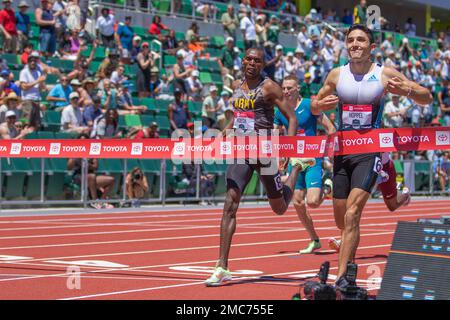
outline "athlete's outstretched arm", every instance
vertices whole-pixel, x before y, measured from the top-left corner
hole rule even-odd
[[[319,124],[320,124],[324,127],[326,132],[328,135],[332,134],[336,132],[336,129],[334,125],[331,121],[327,116],[326,114],[322,113],[318,118],[317,120]]]
[[[263,89],[264,91],[264,95],[269,102],[270,100],[273,104],[277,105],[281,113],[285,116],[289,123],[287,135],[290,136],[295,136],[297,132],[298,123],[297,118],[293,110],[287,106],[286,102],[284,99],[282,90],[279,85],[272,81],[268,81],[266,85],[265,85]]]
[[[383,84],[385,87],[386,91],[397,95],[406,96],[410,98],[420,105],[424,105],[431,104],[433,100],[433,97],[429,91],[429,90],[421,86],[414,82],[407,79],[406,76],[399,72],[395,69],[391,67],[384,67],[383,72]]]
[[[330,110],[335,108],[339,100],[337,96],[333,95],[336,89],[337,82],[339,78],[339,68],[335,68],[329,73],[322,87],[319,91],[315,98],[311,103],[311,113],[315,115],[320,115],[324,111]]]

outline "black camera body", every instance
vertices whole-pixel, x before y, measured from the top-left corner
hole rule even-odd
[[[304,286],[304,295],[307,300],[336,300],[336,293],[335,288],[331,285],[326,283],[328,276],[330,264],[327,260],[321,266],[318,275],[320,282],[314,281],[307,281]]]
[[[337,293],[337,300],[367,300],[368,298],[367,289],[361,288],[356,285],[357,273],[357,264],[349,262],[347,265],[347,270],[345,276],[346,280],[348,281],[348,285],[343,288],[338,287],[336,291]]]

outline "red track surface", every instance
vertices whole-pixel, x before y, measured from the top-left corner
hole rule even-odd
[[[221,207],[135,213],[54,215],[7,217],[0,218],[0,299],[224,299],[291,299],[305,275],[316,273],[321,263],[326,260],[331,261],[330,275],[336,275],[337,254],[328,250],[326,241],[328,237],[340,237],[335,225],[331,206],[327,204],[310,211],[322,241],[322,250],[313,255],[298,255],[298,250],[305,247],[309,240],[292,207],[284,216],[275,216],[268,207],[258,208],[242,207],[238,213],[238,224],[230,255],[230,270],[237,273],[235,280],[220,288],[206,288],[202,283],[209,275],[218,256],[219,230]],[[416,201],[392,214],[382,203],[371,203],[367,205],[361,220],[361,240],[357,255],[359,285],[368,286],[370,294],[376,294],[381,279],[397,221],[413,221],[421,217],[438,217],[449,213],[448,200]],[[124,266],[81,266],[80,289],[69,289],[73,275],[69,278],[67,267],[88,260],[102,260]],[[21,260],[11,261],[9,256],[21,256]]]

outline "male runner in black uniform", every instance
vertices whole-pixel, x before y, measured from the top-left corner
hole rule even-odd
[[[289,177],[283,186],[276,161],[273,174],[264,174],[263,170],[270,166],[259,162],[252,164],[247,158],[243,164],[229,164],[226,175],[227,179],[227,191],[221,225],[220,248],[220,256],[213,275],[205,281],[205,286],[218,286],[224,281],[231,280],[231,274],[228,268],[228,257],[232,239],[236,226],[236,215],[242,194],[256,169],[266,190],[270,206],[275,213],[281,215],[286,211],[291,200],[299,172],[315,164],[315,158],[296,158],[290,160],[293,168]],[[264,67],[264,53],[261,49],[249,48],[243,60],[244,79],[234,81],[232,87],[234,94],[230,101],[234,111],[234,116],[225,129],[226,134],[228,130],[233,129],[244,134],[258,133],[265,130],[269,135],[273,128],[274,120],[274,106],[276,105],[289,122],[288,136],[296,136],[298,124],[294,111],[283,102],[283,93],[281,87],[269,78],[263,78],[261,74]]]
[[[320,114],[324,111],[334,109],[338,104],[339,130],[356,130],[377,128],[381,119],[383,102],[382,97],[386,91],[398,95],[407,96],[419,104],[428,104],[432,102],[432,96],[428,90],[409,80],[405,76],[394,69],[375,64],[371,59],[371,51],[376,48],[372,32],[364,25],[354,25],[349,28],[346,38],[346,44],[349,55],[350,62],[344,66],[333,69],[328,76],[311,107],[313,114]],[[360,237],[359,223],[363,209],[370,195],[371,190],[375,183],[381,166],[380,152],[354,155],[336,156],[334,161],[333,176],[333,184],[334,188],[333,201],[335,221],[338,227],[342,232],[342,242],[339,255],[339,264],[336,285],[342,292],[350,284],[346,276],[347,263],[354,260]],[[337,96],[333,95],[336,90]]]

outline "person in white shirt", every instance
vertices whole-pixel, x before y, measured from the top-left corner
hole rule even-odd
[[[201,93],[203,88],[203,86],[199,79],[199,71],[197,70],[193,70],[191,74],[191,76],[186,79],[187,87],[187,93],[190,100],[195,101],[201,101],[202,99]]]
[[[118,86],[122,84],[129,79],[124,74],[124,71],[125,73],[124,67],[125,66],[121,65],[117,68],[117,70],[112,72],[110,79],[111,84],[112,84],[117,87]]]
[[[115,20],[114,15],[110,14],[108,8],[104,7],[101,11],[101,15],[97,18],[96,25],[97,38],[101,39],[103,46],[110,48],[114,47],[115,40],[114,33],[114,28]]]
[[[386,38],[383,42],[381,46],[381,50],[390,51],[388,50],[393,50],[392,40],[393,38],[391,34],[388,34]]]
[[[412,21],[412,17],[408,18],[406,23],[404,26],[405,35],[409,37],[415,37],[416,35],[416,26]]]
[[[384,123],[386,127],[394,128],[398,128],[402,127],[406,117],[407,108],[401,103],[398,95],[391,95],[391,100],[385,105],[384,114],[385,123]]]
[[[83,118],[82,113],[78,105],[79,95],[77,92],[72,92],[69,97],[71,103],[63,109],[61,116],[61,131],[66,132],[75,132],[79,134],[89,134],[89,127],[85,127],[81,124],[83,124]]]
[[[300,31],[297,36],[297,49],[302,49],[305,53],[306,49],[306,42],[308,38],[307,30],[305,25],[302,25]]]
[[[399,67],[396,61],[395,56],[395,52],[391,49],[390,49],[386,51],[386,54],[387,58],[385,59],[384,66],[389,67],[395,68],[398,69]]]
[[[332,69],[334,64],[335,58],[334,52],[331,41],[326,39],[324,48],[320,51],[325,63],[323,64],[325,76]]]
[[[297,63],[298,65],[296,75],[300,82],[304,80],[304,78],[306,71],[307,66],[308,68],[308,64],[305,60],[304,57],[304,53],[303,49],[299,48],[297,48],[294,54],[295,58],[297,59]]]
[[[240,24],[240,28],[243,34],[245,50],[256,46],[257,35],[256,34],[256,29],[255,24],[251,16],[251,11],[246,8],[242,8],[243,13],[245,9],[245,16],[241,19]]]

